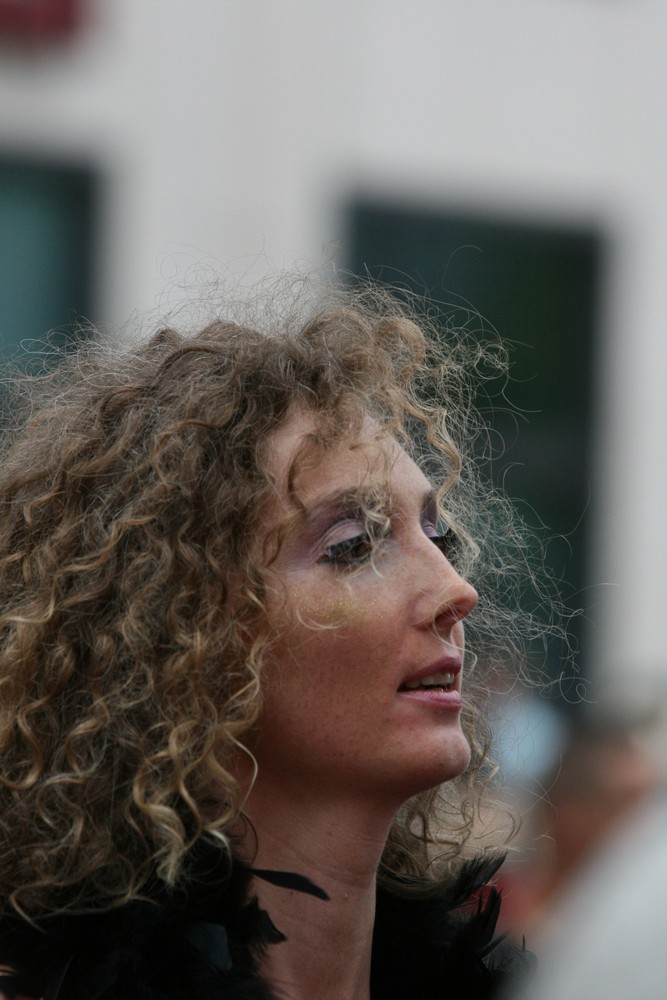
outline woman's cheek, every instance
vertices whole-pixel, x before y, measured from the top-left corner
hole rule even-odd
[[[327,628],[348,626],[352,625],[360,620],[360,613],[358,607],[350,597],[338,597],[329,599],[306,599],[301,602],[299,610],[299,619],[302,624],[315,628],[319,626]]]
[[[334,592],[318,592],[317,586],[300,585],[289,590],[289,603],[293,611],[295,624],[316,630],[318,627],[329,630],[337,628],[353,629],[361,628],[376,621],[378,604],[376,595],[368,592],[368,588],[347,586],[336,587]]]

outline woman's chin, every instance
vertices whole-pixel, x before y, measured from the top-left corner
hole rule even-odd
[[[438,770],[437,777],[433,784],[436,785],[454,779],[464,772],[470,763],[471,755],[470,745],[462,731],[457,734],[457,739],[450,738],[442,754],[435,763],[434,770]]]
[[[414,759],[414,767],[406,768],[403,792],[406,799],[420,793],[431,789],[456,778],[464,772],[470,763],[471,755],[469,743],[461,732],[458,740],[448,740],[447,746],[423,752]]]

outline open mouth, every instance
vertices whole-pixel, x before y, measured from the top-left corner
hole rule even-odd
[[[447,672],[440,672],[420,679],[412,681],[407,681],[399,687],[399,691],[432,690],[450,691],[454,689],[455,678],[455,674]]]

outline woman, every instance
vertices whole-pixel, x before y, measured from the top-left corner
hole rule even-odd
[[[370,294],[336,300],[305,319],[266,309],[268,332],[218,320],[192,338],[165,329],[137,351],[82,350],[22,397],[23,426],[12,429],[0,472],[2,596],[0,832],[0,957],[5,995],[84,1000],[94,998],[354,1000],[491,995],[510,967],[489,954],[498,902],[493,890],[467,914],[460,908],[498,866],[494,859],[460,865],[486,760],[486,737],[472,698],[462,623],[478,604],[472,578],[489,588],[466,524],[481,512],[453,439],[464,432],[466,377],[461,344],[441,348],[390,299]]]

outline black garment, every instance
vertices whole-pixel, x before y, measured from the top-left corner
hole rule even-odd
[[[18,993],[47,1000],[276,1000],[269,987],[260,977],[259,968],[264,950],[286,940],[249,891],[253,876],[327,899],[325,894],[305,878],[292,874],[251,870],[209,842],[201,841],[190,857],[184,887],[169,892],[157,882],[147,888],[146,897],[110,911],[83,915],[54,916],[43,921],[39,930],[14,915],[0,920],[0,961],[23,972],[13,976],[0,977],[0,988],[11,997]],[[434,899],[422,900],[404,899],[379,889],[372,958],[371,989],[372,1000],[487,1000],[529,960],[526,952],[504,952],[493,937],[499,909],[499,897],[495,889],[483,890],[486,899],[460,910],[496,871],[501,859],[466,862],[453,885]]]

